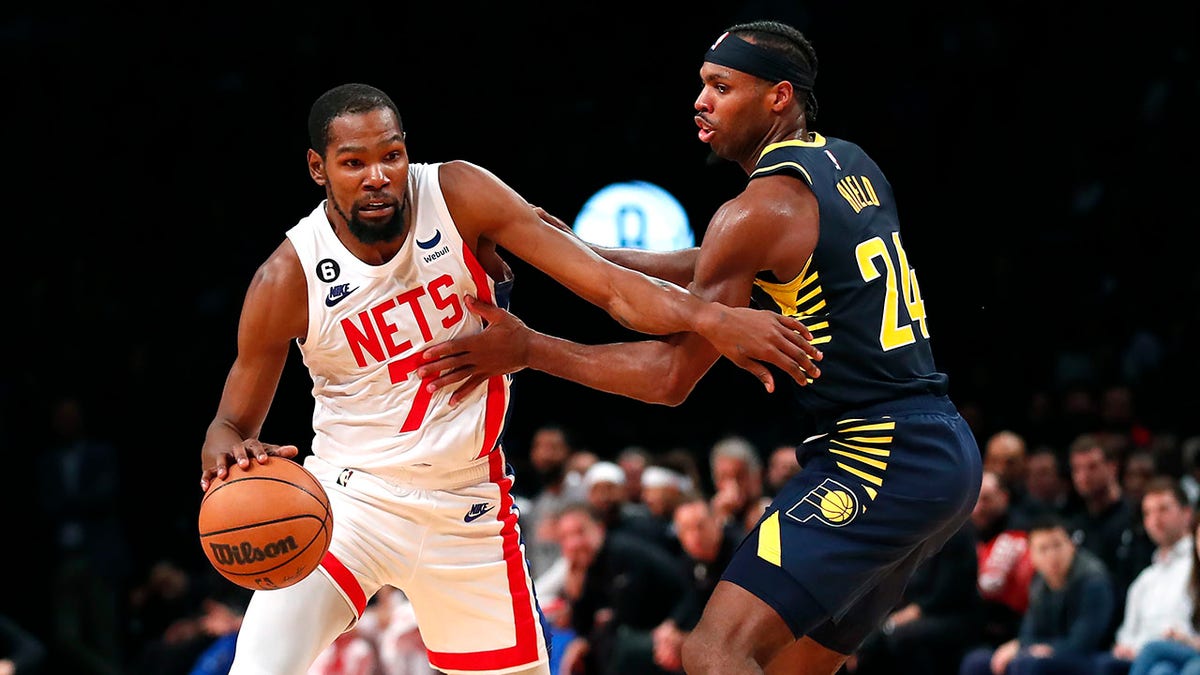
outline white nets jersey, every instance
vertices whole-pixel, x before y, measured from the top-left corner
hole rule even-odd
[[[353,256],[337,238],[321,204],[287,232],[305,272],[308,295],[308,329],[306,337],[297,341],[313,381],[313,454],[336,466],[354,468],[399,482],[449,483],[483,463],[500,440],[509,402],[509,377],[498,377],[475,390],[454,409],[447,404],[454,387],[430,395],[414,373],[423,347],[461,335],[481,331],[481,320],[464,308],[463,295],[470,294],[496,304],[496,286],[464,243],[443,199],[438,177],[439,164],[412,163],[409,172],[409,191],[414,220],[399,254],[383,265],[370,265]]]

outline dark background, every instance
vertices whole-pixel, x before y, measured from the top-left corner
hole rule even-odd
[[[121,459],[124,520],[135,561],[200,554],[195,538],[200,446],[232,360],[241,297],[256,267],[322,196],[304,167],[309,103],[331,85],[358,80],[387,90],[402,110],[412,161],[471,160],[492,170],[531,201],[570,221],[591,193],[614,180],[654,181],[681,198],[699,237],[712,211],[740,190],[745,178],[732,164],[710,165],[692,120],[701,54],[727,24],[763,17],[791,21],[810,36],[819,57],[819,115],[812,129],[859,143],[877,160],[895,188],[911,262],[920,272],[936,357],[980,435],[1024,420],[1032,395],[1120,381],[1136,387],[1140,415],[1155,428],[1196,434],[1197,224],[1197,20],[1195,4],[975,3],[912,8],[909,3],[611,2],[514,5],[332,3],[313,8],[173,5],[9,12],[0,23],[6,122],[6,273],[2,435],[10,480],[5,492],[11,550],[21,549],[33,590],[48,551],[33,513],[32,459],[52,443],[49,421],[53,403],[68,394],[84,401],[90,434],[114,443]],[[566,424],[582,446],[608,456],[627,445],[694,448],[700,457],[721,433],[740,432],[765,445],[785,436],[786,416],[750,375],[720,361],[681,407],[648,406],[528,372],[517,375],[507,443],[511,454],[523,453],[534,428],[549,421]],[[632,338],[606,316],[518,260],[513,310],[535,329],[586,342]],[[262,438],[305,446],[311,433],[309,381],[295,350]],[[35,592],[15,589],[4,598],[37,624]]]

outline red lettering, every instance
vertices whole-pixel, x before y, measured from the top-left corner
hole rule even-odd
[[[442,318],[441,322],[444,328],[450,328],[462,320],[464,313],[458,295],[452,292],[446,297],[439,291],[443,288],[452,286],[454,282],[450,275],[446,274],[433,280],[428,286],[430,295],[438,309],[443,310],[449,307],[452,311],[451,315]]]
[[[384,313],[397,305],[391,300],[387,300],[371,308],[371,314],[381,335],[381,341],[386,349],[388,357],[395,357],[411,348],[413,343],[408,339],[398,344],[391,338],[400,328],[384,318]]]
[[[385,357],[380,341],[368,314],[364,311],[359,313],[358,318],[362,325],[361,329],[350,318],[346,318],[341,321],[342,328],[359,367],[365,367],[367,363],[362,350],[365,348],[373,358],[375,362],[382,362]]]
[[[413,399],[413,404],[399,432],[408,432],[417,430],[423,422],[432,398],[432,393],[427,390],[426,386],[434,377],[423,378],[419,388]],[[419,351],[401,359],[393,360],[387,364],[392,383],[397,384],[407,379],[410,375],[422,362],[422,355]]]
[[[440,324],[446,330],[465,320],[466,313],[457,294],[453,290],[455,282],[451,275],[443,274],[427,284],[406,291],[359,314],[356,321],[351,318],[343,319],[340,323],[358,365],[365,368],[369,357],[376,363],[386,362],[392,384],[403,383],[422,362],[420,351],[400,357],[414,347],[414,339],[397,340],[400,327],[385,316],[389,311],[403,305],[407,305],[425,343],[434,339],[428,319],[419,299],[428,294],[435,308],[440,311]],[[409,432],[419,429],[427,414],[432,400],[432,394],[425,387],[434,377],[422,379],[400,431]]]
[[[409,305],[417,322],[423,338],[427,342],[432,340],[432,335],[426,318],[418,300],[422,296],[426,294],[425,287],[418,287],[403,293],[395,298],[401,303],[405,303]]]

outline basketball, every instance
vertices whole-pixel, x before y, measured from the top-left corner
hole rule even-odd
[[[252,460],[247,470],[233,463],[226,478],[215,480],[203,496],[200,506],[198,524],[200,543],[209,561],[220,574],[237,585],[254,590],[268,590],[288,587],[302,580],[316,569],[330,546],[333,522],[328,496],[319,481],[298,462],[274,455],[265,465]]]

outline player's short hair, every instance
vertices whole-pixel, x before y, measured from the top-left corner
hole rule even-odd
[[[308,130],[312,149],[324,158],[329,141],[329,126],[335,118],[348,114],[359,114],[381,109],[391,110],[395,116],[399,130],[403,132],[403,124],[397,106],[385,92],[372,86],[359,83],[347,83],[331,88],[319,96],[312,105],[308,119]]]
[[[792,63],[799,69],[810,72],[814,81],[818,70],[817,58],[812,44],[801,31],[790,25],[777,21],[761,20],[737,24],[725,29],[730,33],[741,38],[751,38],[756,45],[773,52]],[[808,120],[815,120],[817,115],[817,101],[811,89],[805,89],[805,113]]]

